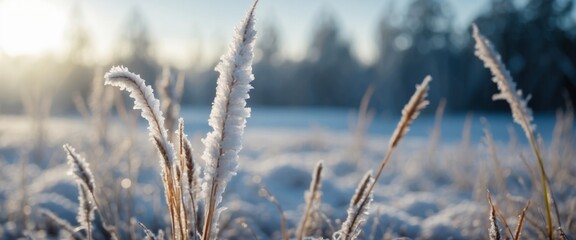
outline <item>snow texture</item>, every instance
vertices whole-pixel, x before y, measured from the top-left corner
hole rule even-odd
[[[235,175],[238,164],[238,154],[242,147],[242,137],[246,123],[246,119],[250,116],[250,109],[246,107],[246,101],[249,97],[248,92],[253,87],[249,84],[254,78],[252,73],[253,51],[256,33],[254,27],[255,21],[253,13],[255,9],[255,4],[240,25],[235,30],[234,38],[230,44],[227,53],[221,57],[220,61],[215,70],[220,73],[217,82],[216,93],[209,119],[209,124],[212,129],[203,140],[205,147],[202,158],[205,162],[204,180],[202,188],[204,198],[207,203],[207,211],[210,211],[208,201],[214,202],[212,211],[217,209],[222,200],[222,195],[231,177]],[[211,232],[212,236],[216,236],[218,230],[217,223],[222,209],[218,209],[213,220]]]
[[[324,159],[321,210],[337,229],[345,220],[350,201],[364,173],[380,163],[390,135],[397,123],[396,118],[375,117],[373,126],[367,134],[361,161],[356,164],[347,152],[355,140],[347,124],[353,115],[349,110],[289,109],[273,109],[259,108],[254,110],[250,125],[243,136],[243,148],[237,175],[228,184],[223,204],[229,209],[223,212],[222,220],[244,217],[260,239],[280,239],[280,216],[274,205],[258,195],[259,185],[264,185],[278,201],[284,211],[289,229],[293,230],[300,219],[305,204],[302,198],[312,178],[310,171],[319,159]],[[402,237],[413,239],[489,239],[488,206],[484,197],[487,188],[493,189],[491,181],[483,184],[482,178],[494,179],[494,166],[486,158],[486,151],[481,141],[483,128],[477,118],[471,124],[471,140],[465,152],[459,141],[466,115],[447,115],[443,118],[441,143],[435,152],[424,151],[430,142],[426,132],[434,125],[434,116],[424,115],[412,125],[412,134],[403,139],[380,181],[359,239],[391,239]],[[43,218],[37,215],[39,208],[47,209],[66,221],[76,226],[78,203],[78,188],[72,177],[63,173],[69,171],[62,148],[63,142],[72,142],[78,146],[90,146],[85,129],[87,124],[80,118],[51,117],[46,123],[50,130],[49,155],[55,156],[54,161],[47,165],[27,164],[26,174],[22,173],[19,149],[27,143],[30,131],[25,117],[3,116],[0,120],[0,154],[0,213],[0,239],[14,239],[21,234],[14,221],[5,217],[14,215],[21,210],[21,176],[27,176],[26,186],[27,202],[32,208],[29,223],[44,224]],[[135,219],[149,227],[154,233],[169,226],[168,207],[159,196],[163,192],[156,162],[145,161],[155,154],[147,143],[147,133],[143,126],[136,134],[129,154],[139,166],[138,178],[131,178],[133,196],[132,203],[122,195],[111,195],[125,203],[133,205]],[[524,138],[511,146],[506,130],[506,125],[521,128],[513,124],[510,114],[484,116],[490,120],[497,149],[504,169],[512,169],[506,183],[515,203],[519,201],[507,216],[510,225],[515,226],[518,212],[532,194],[524,189],[537,186],[526,170],[517,153],[531,151]],[[109,158],[95,158],[88,150],[81,156],[100,160],[90,165],[98,182],[97,189],[106,190],[106,186],[117,187],[121,179],[129,176],[128,161],[116,161]],[[559,211],[569,213],[576,204],[573,185],[567,184],[573,181],[574,164],[561,161],[562,167],[554,177],[563,176],[562,184],[556,189]],[[184,109],[184,116],[193,147],[200,150],[203,146],[200,140],[209,129],[206,121],[210,109],[197,109]],[[555,124],[555,115],[539,115],[535,120],[546,143],[551,143]],[[121,121],[113,121],[109,136],[115,147],[127,139],[129,131]],[[221,239],[252,238],[236,225],[220,228]],[[43,232],[39,229],[35,239],[62,239],[69,234]],[[525,223],[522,236],[528,238],[538,238],[531,225]],[[574,150],[572,142],[568,141],[565,151],[572,157]],[[494,194],[495,200],[503,201],[511,195]],[[100,225],[96,213],[95,237]],[[144,238],[144,232],[137,226],[139,237]],[[572,129],[567,134],[572,137],[576,134]],[[567,230],[568,234],[575,232],[572,228]],[[261,184],[254,184],[257,178]]]

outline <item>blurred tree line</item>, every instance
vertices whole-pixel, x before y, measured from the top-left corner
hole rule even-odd
[[[382,111],[398,112],[408,100],[417,84],[429,73],[434,79],[431,88],[430,97],[433,108],[443,98],[447,99],[447,111],[487,110],[508,110],[504,102],[491,102],[491,96],[497,91],[489,73],[474,55],[474,43],[470,36],[470,27],[462,31],[455,30],[453,10],[446,0],[412,0],[402,12],[389,10],[383,13],[376,32],[377,58],[371,65],[361,64],[352,51],[350,41],[342,33],[337,17],[325,11],[320,14],[309,44],[305,58],[300,61],[288,60],[281,55],[283,37],[272,21],[260,25],[257,47],[257,60],[253,69],[256,79],[250,100],[252,105],[291,106],[318,106],[357,107],[367,87],[373,84],[376,90],[371,105]],[[576,101],[576,26],[573,14],[574,1],[568,0],[528,0],[519,5],[513,0],[491,0],[487,9],[473,20],[480,29],[495,45],[520,89],[531,95],[530,106],[537,111],[556,110],[569,100]],[[12,59],[9,64],[1,64],[0,69],[4,76],[27,81],[39,88],[50,90],[54,96],[55,110],[63,112],[73,109],[71,94],[87,95],[96,64],[88,60],[87,51],[90,47],[90,39],[81,23],[81,16],[71,16],[79,21],[71,21],[68,60],[59,64],[44,60],[38,60],[37,65],[62,69],[59,74],[43,74],[28,70],[19,76],[11,76],[4,73],[19,66],[18,59]],[[135,11],[129,18],[118,42],[116,51],[119,55],[103,66],[123,64],[149,81],[154,81],[161,73],[161,67],[155,59],[153,52],[153,41],[141,16]],[[183,104],[209,105],[213,98],[217,75],[211,67],[204,69],[191,67],[183,70],[187,77],[183,99]],[[14,86],[8,84],[0,90],[0,111],[19,108],[18,101],[5,97],[14,93]],[[35,82],[29,79],[43,79]]]

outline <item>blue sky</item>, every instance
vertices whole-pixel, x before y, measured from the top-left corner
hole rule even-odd
[[[51,26],[62,23],[51,23],[47,19],[54,19],[53,15],[70,16],[74,5],[77,3],[82,12],[84,24],[91,32],[91,36],[95,38],[93,44],[97,52],[95,56],[99,58],[106,58],[110,56],[110,49],[118,38],[130,13],[137,9],[144,17],[155,43],[155,50],[161,62],[183,67],[189,63],[193,52],[200,49],[205,58],[213,59],[220,55],[231,37],[233,27],[237,25],[252,3],[252,0],[214,0],[210,1],[190,0],[172,0],[168,1],[152,0],[122,0],[118,1],[108,0],[0,0],[0,12],[18,12],[8,7],[8,3],[24,5],[42,4],[44,9],[52,11],[52,15],[40,13],[25,18],[37,19],[45,24],[35,32],[42,30],[52,33],[45,33],[44,37],[51,34],[57,39],[59,31],[66,27],[58,26],[58,30],[50,31]],[[411,1],[375,0],[261,0],[257,9],[258,27],[262,27],[264,22],[273,21],[279,29],[282,37],[282,51],[288,57],[295,59],[301,58],[304,54],[318,14],[327,9],[335,14],[346,38],[352,42],[354,51],[362,61],[369,61],[373,58],[374,34],[378,22],[382,15],[393,2],[396,9],[400,9]],[[477,14],[485,10],[488,0],[448,0],[455,15],[456,28],[464,29]],[[0,19],[0,44],[15,34],[10,32],[2,32],[2,23]],[[18,16],[29,14],[23,10]],[[46,47],[56,51],[56,46]],[[6,22],[11,22],[11,19],[2,19]],[[32,22],[30,28],[35,28]]]

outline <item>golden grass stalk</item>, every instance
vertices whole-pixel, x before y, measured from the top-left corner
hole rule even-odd
[[[321,190],[320,192],[321,184],[321,176],[323,168],[323,164],[321,160],[317,164],[314,170],[312,180],[310,184],[309,190],[305,194],[305,200],[306,204],[304,212],[301,220],[298,226],[297,231],[296,239],[300,240],[304,239],[304,238],[310,229],[310,225],[309,221],[313,218],[312,215],[318,210],[320,206],[321,196]]]
[[[487,195],[488,202],[490,206],[490,211],[489,220],[490,224],[489,233],[490,240],[499,240],[501,239],[500,230],[497,223],[496,212],[496,207],[493,205],[490,192],[488,190]]]
[[[184,132],[184,122],[181,117],[179,120],[178,132],[179,146],[179,156],[181,176],[186,176],[186,184],[183,184],[186,188],[184,192],[187,192],[189,196],[190,206],[190,211],[191,215],[187,218],[192,222],[190,222],[193,227],[191,234],[194,240],[198,237],[197,235],[201,228],[198,220],[197,195],[199,186],[198,185],[198,167],[195,163],[193,157],[191,144],[187,136]],[[181,207],[185,210],[185,205]],[[185,179],[180,179],[181,182]]]
[[[394,149],[403,136],[409,131],[409,127],[414,119],[418,117],[422,109],[424,109],[430,102],[426,99],[428,92],[428,84],[433,79],[429,76],[426,76],[421,84],[416,86],[416,92],[412,96],[408,103],[405,106],[402,111],[402,117],[395,130],[390,140],[389,145],[390,150]],[[378,172],[376,179],[380,176],[381,171]]]
[[[491,201],[491,194],[488,190],[488,194],[490,205],[493,206],[496,212],[497,216],[500,220],[507,232],[510,236],[511,239],[514,235],[512,232],[511,228],[510,228],[504,215],[500,209]],[[509,239],[508,237],[504,236],[505,239]]]
[[[390,139],[389,144],[389,148],[379,167],[376,175],[366,191],[370,194],[372,194],[376,184],[389,160],[393,151],[396,147],[404,135],[409,131],[409,127],[414,119],[418,117],[420,113],[429,103],[426,97],[427,97],[429,88],[429,82],[433,79],[429,76],[426,76],[421,84],[416,86],[416,90],[409,101],[402,110],[402,117]],[[372,200],[372,198],[364,197],[360,205],[363,206],[367,206],[368,202]]]
[[[402,117],[390,139],[389,144],[389,148],[384,158],[379,167],[376,175],[372,183],[369,188],[369,192],[372,192],[374,187],[381,175],[383,170],[390,158],[393,151],[396,147],[404,135],[409,131],[409,127],[413,121],[413,120],[417,118],[422,110],[430,103],[426,98],[428,93],[429,87],[429,82],[433,79],[429,76],[426,76],[421,84],[416,86],[416,90],[409,101],[405,106],[402,111]]]
[[[529,206],[530,206],[530,201],[528,201],[526,205],[523,209],[521,214],[519,216],[519,222],[518,222],[514,236],[514,240],[519,240],[520,238],[521,232],[526,214],[527,211]]]
[[[362,225],[366,222],[366,218],[368,214],[369,205],[372,201],[372,192],[367,191],[369,186],[373,180],[371,170],[364,175],[364,176],[357,188],[355,193],[351,199],[349,207],[347,211],[347,218],[343,224],[340,230],[334,234],[334,239],[341,240],[356,239],[360,233]]]
[[[532,122],[533,118],[531,110],[527,107],[527,101],[523,98],[521,90],[516,90],[516,85],[507,69],[501,61],[501,58],[488,39],[481,35],[476,25],[473,25],[473,37],[476,42],[475,49],[475,53],[484,63],[485,67],[489,69],[493,76],[492,81],[496,83],[500,92],[493,96],[493,100],[506,100],[510,106],[514,121],[522,127],[533,151],[538,163],[541,177],[540,181],[542,186],[542,190],[546,212],[547,234],[549,239],[553,239],[553,225],[552,212],[550,204],[551,195],[548,189],[547,177],[544,166],[540,150],[534,133],[535,127]]]
[[[238,164],[238,154],[242,147],[242,137],[246,124],[246,120],[250,115],[250,109],[246,107],[246,101],[249,97],[248,91],[253,88],[250,84],[254,77],[252,73],[252,64],[254,56],[254,47],[256,36],[254,12],[258,1],[255,1],[245,18],[235,30],[235,34],[226,54],[223,55],[216,69],[219,73],[217,82],[216,93],[208,122],[212,129],[203,140],[205,148],[202,158],[205,162],[204,177],[202,189],[204,200],[204,222],[202,234],[202,239],[206,240],[216,238],[218,231],[218,222],[222,209],[218,207],[222,201],[222,196],[229,181],[235,175]]]
[[[140,76],[130,72],[127,68],[121,67],[113,67],[105,76],[106,79],[105,84],[115,86],[123,90],[130,92],[130,97],[134,98],[134,109],[140,109],[142,117],[148,121],[149,125],[148,127],[150,139],[156,147],[160,157],[161,174],[165,191],[165,195],[169,209],[172,229],[171,233],[173,239],[185,239],[188,235],[188,226],[183,203],[183,198],[178,179],[179,172],[175,169],[176,163],[176,158],[173,144],[170,142],[167,131],[164,124],[164,118],[160,109],[160,105],[159,100],[155,98],[151,87],[146,85],[144,80]]]

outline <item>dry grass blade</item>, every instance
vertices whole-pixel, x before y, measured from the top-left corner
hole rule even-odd
[[[142,110],[141,116],[146,119],[149,124],[148,128],[150,137],[153,142],[158,142],[166,151],[167,156],[161,163],[163,174],[169,174],[171,163],[175,158],[173,144],[169,141],[167,131],[164,125],[164,118],[160,109],[160,105],[159,100],[154,97],[153,90],[151,87],[146,85],[144,80],[140,76],[130,72],[127,68],[119,66],[120,67],[113,67],[105,76],[106,80],[104,84],[118,87],[122,90],[130,91],[130,97],[134,99],[134,109],[138,109]]]
[[[480,121],[484,126],[482,130],[484,134],[482,138],[483,143],[487,149],[489,156],[494,162],[495,169],[494,169],[497,188],[497,192],[504,193],[508,192],[506,185],[506,179],[503,168],[501,164],[496,145],[492,133],[490,129],[490,124],[486,118],[481,118]]]
[[[101,219],[105,231],[109,234],[111,238],[117,238],[116,229],[108,221],[110,220],[103,214],[96,198],[96,190],[94,177],[85,158],[79,155],[74,148],[67,144],[66,143],[63,147],[67,153],[68,164],[70,167],[72,173],[75,177],[79,187],[79,195],[80,205],[85,204],[79,209],[86,209],[78,214],[83,214],[87,212],[86,210],[90,206],[97,211]],[[86,219],[86,215],[78,218]],[[82,201],[85,201],[89,203],[83,203]],[[90,211],[89,213],[93,215]]]
[[[357,121],[356,126],[354,130],[354,142],[352,146],[352,152],[354,159],[355,163],[358,164],[361,158],[363,150],[366,132],[373,118],[373,112],[369,111],[369,104],[375,89],[374,84],[371,84],[366,90],[363,96],[359,107]]]
[[[408,131],[412,121],[418,117],[422,109],[423,109],[427,106],[429,102],[426,98],[428,93],[429,87],[429,82],[433,79],[429,76],[426,76],[421,84],[416,86],[416,90],[409,101],[405,106],[402,111],[402,117],[390,139],[388,152],[381,164],[376,175],[375,180],[372,184],[373,185],[377,182],[381,174],[383,169],[389,160],[392,152],[402,138]],[[371,187],[370,190],[371,192],[373,187]]]
[[[249,97],[248,91],[253,88],[250,84],[254,77],[252,73],[252,64],[254,56],[254,47],[256,34],[254,13],[258,1],[255,1],[245,18],[235,30],[235,36],[229,47],[228,52],[222,56],[220,61],[216,68],[219,73],[219,77],[217,81],[216,93],[209,118],[209,124],[212,129],[203,140],[205,148],[202,158],[206,164],[204,171],[204,181],[202,189],[205,205],[204,223],[202,232],[204,240],[212,239],[217,237],[220,212],[218,208],[222,200],[222,196],[229,181],[236,172],[238,164],[238,154],[242,147],[242,137],[246,123],[246,119],[250,116],[250,109],[246,107],[246,101]]]
[[[287,223],[285,215],[283,210],[280,204],[276,198],[264,185],[260,185],[259,188],[259,192],[258,192],[260,196],[265,198],[274,205],[277,209],[280,215],[281,219],[281,230],[282,240],[288,240],[289,238],[288,232],[287,229]]]
[[[304,239],[310,228],[310,221],[313,217],[314,212],[317,211],[320,205],[321,193],[320,189],[321,187],[321,178],[323,167],[322,161],[317,163],[317,164],[314,170],[312,179],[309,190],[305,194],[305,198],[306,206],[301,220],[298,227],[296,239],[300,240]]]
[[[73,175],[75,176],[78,187],[78,192],[79,208],[77,214],[77,219],[80,224],[86,231],[87,238],[92,240],[92,222],[94,219],[94,215],[95,205],[92,198],[95,187],[94,178],[89,168],[89,165],[86,160],[77,154],[74,148],[66,144],[63,147],[67,153],[68,164]]]
[[[153,232],[142,223],[140,222],[138,222],[139,224],[142,228],[146,236],[144,239],[147,240],[155,240],[157,239]]]
[[[430,102],[426,99],[428,92],[428,84],[433,79],[429,76],[426,76],[421,84],[416,87],[416,91],[402,111],[402,118],[398,124],[390,140],[389,145],[389,149],[395,148],[402,137],[409,131],[409,127],[413,120],[417,118],[421,110],[425,108]]]
[[[422,110],[427,106],[429,102],[426,97],[428,93],[429,87],[429,82],[433,79],[429,76],[426,76],[421,84],[416,86],[416,90],[409,101],[405,106],[402,111],[402,117],[397,126],[394,132],[391,137],[389,144],[389,148],[386,154],[379,167],[376,175],[373,182],[369,186],[368,192],[372,192],[381,175],[383,170],[390,158],[393,151],[399,142],[402,138],[408,131],[409,127],[413,120],[417,118]],[[368,201],[366,197],[364,201]]]
[[[421,84],[416,86],[416,90],[409,101],[402,110],[402,117],[390,139],[389,148],[379,167],[376,175],[366,191],[368,194],[372,194],[376,184],[382,173],[384,168],[389,160],[393,151],[396,147],[402,138],[408,131],[409,127],[413,120],[417,118],[422,110],[428,105],[429,101],[427,100],[427,96],[429,88],[429,82],[433,79],[429,76],[426,76]],[[367,207],[372,198],[368,197],[364,197],[361,201],[360,208],[364,208]]]
[[[561,227],[558,227],[557,230],[559,235],[559,239],[562,240],[568,240],[568,237]]]
[[[473,37],[476,41],[475,50],[475,54],[483,61],[485,65],[492,73],[494,77],[492,79],[497,85],[500,93],[493,96],[493,100],[503,99],[507,101],[511,108],[514,121],[522,127],[538,162],[541,177],[540,182],[541,182],[544,201],[547,227],[547,234],[549,239],[553,239],[553,225],[552,212],[550,204],[551,194],[548,189],[547,177],[544,166],[542,157],[534,133],[535,127],[532,122],[533,118],[531,110],[527,107],[527,100],[523,99],[521,90],[516,90],[516,85],[507,69],[501,61],[500,56],[494,48],[488,39],[481,35],[475,24],[473,27]]]
[[[85,229],[88,240],[92,240],[92,222],[94,219],[94,214],[95,206],[90,196],[89,192],[84,184],[78,183],[79,193],[78,199],[79,201],[79,206],[77,215],[77,219],[81,227]]]
[[[45,216],[50,222],[50,224],[54,224],[55,225],[61,229],[69,233],[73,239],[77,240],[79,239],[83,239],[83,237],[79,235],[79,233],[65,220],[59,217],[49,210],[45,209],[40,209],[39,211],[41,215]]]
[[[179,120],[178,134],[180,154],[180,163],[182,174],[186,176],[186,182],[185,186],[189,196],[191,216],[186,218],[191,221],[191,225],[194,226],[192,233],[194,240],[198,237],[196,233],[201,229],[199,224],[197,215],[198,213],[197,203],[198,183],[198,176],[197,172],[198,170],[193,158],[192,147],[190,142],[187,136],[184,132],[184,121],[181,117]],[[186,206],[181,206],[184,208]]]
[[[489,191],[487,193],[487,198],[490,205],[490,213],[489,217],[490,225],[489,232],[489,236],[491,240],[499,240],[501,239],[500,230],[497,223],[496,213],[496,209],[492,202],[491,195]]]
[[[94,193],[95,187],[95,183],[93,175],[86,160],[84,158],[77,154],[75,149],[66,143],[63,147],[67,153],[68,164],[70,168],[72,173],[75,177],[78,182],[84,185],[91,192],[89,193]]]
[[[184,77],[181,73],[176,79],[176,81],[174,81],[169,67],[164,67],[160,78],[157,82],[157,88],[159,92],[159,97],[162,103],[161,110],[165,114],[166,118],[165,122],[169,135],[172,136],[172,134],[175,129],[175,124],[179,114],[180,108],[180,100],[182,95],[182,91],[184,83]]]
[[[519,217],[519,222],[518,222],[514,236],[514,240],[519,240],[520,238],[522,228],[526,214],[527,211],[530,205],[530,201],[528,201],[526,205],[523,209],[521,214]]]
[[[493,203],[492,201],[490,192],[488,192],[490,206],[493,207],[497,215],[507,232],[510,236],[510,238],[513,238],[514,234],[513,234],[511,229],[509,226],[505,217],[498,207],[494,204]],[[504,236],[505,239],[509,239],[508,237]]]
[[[366,217],[368,216],[368,212],[369,206],[372,200],[372,193],[368,191],[368,187],[373,180],[371,171],[370,171],[364,175],[364,176],[351,200],[350,205],[347,211],[348,215],[340,230],[334,234],[334,239],[343,240],[356,239],[360,233],[362,225],[366,222]]]
[[[154,96],[152,88],[146,85],[144,80],[140,76],[130,72],[127,68],[121,67],[113,67],[105,76],[106,80],[104,84],[118,87],[122,90],[130,91],[130,97],[134,99],[134,108],[142,110],[141,116],[149,122],[148,128],[150,139],[156,147],[161,158],[160,165],[162,170],[161,174],[165,191],[165,195],[169,209],[172,229],[171,233],[173,239],[183,239],[187,236],[187,221],[183,207],[183,200],[177,175],[171,167],[176,161],[174,146],[169,140],[167,131],[164,125],[164,118],[160,109],[160,103]]]

